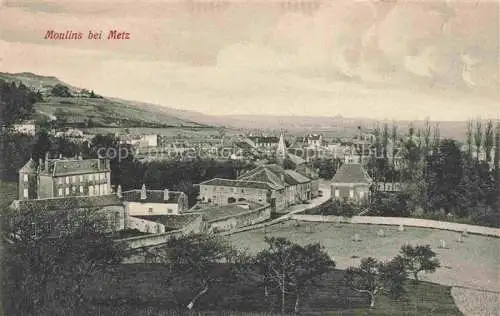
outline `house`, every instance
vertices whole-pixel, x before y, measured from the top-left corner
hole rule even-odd
[[[308,134],[304,139],[304,145],[305,143],[307,147],[321,147],[323,144],[323,140],[322,135],[316,134]]]
[[[108,159],[81,159],[81,157],[76,159],[65,159],[61,157],[54,159],[49,158],[48,152],[46,153],[45,160],[39,159],[38,163],[31,159],[19,170],[19,200],[34,199],[41,199],[58,197],[77,196],[96,196],[111,194],[111,183],[110,177],[111,171]]]
[[[34,120],[29,120],[25,121],[15,124],[12,125],[12,129],[16,132],[22,134],[31,135],[35,135],[36,133],[36,125]]]
[[[259,203],[270,203],[274,209],[283,209],[285,206],[284,194],[285,188],[283,185],[273,182],[256,181],[239,179],[237,180],[215,178],[210,180],[200,183],[200,194],[199,199],[201,204],[216,205],[221,206],[244,201],[251,201]]]
[[[255,146],[263,148],[268,148],[275,147],[279,144],[280,138],[276,136],[253,136],[251,135],[247,137],[247,138],[252,141]]]
[[[331,195],[333,200],[348,200],[362,204],[369,202],[370,194],[370,187],[372,183],[372,180],[360,163],[343,163],[340,167],[332,179],[331,184]]]
[[[299,173],[293,170],[287,170],[276,164],[269,164],[260,166],[249,171],[238,178],[238,180],[257,181],[272,183],[277,186],[284,187],[284,207],[286,207],[311,199],[312,195],[311,188],[311,180]]]
[[[122,192],[118,187],[117,194],[124,204],[125,208],[125,212],[127,216],[139,216],[178,215],[184,213],[188,208],[188,198],[183,192],[175,191],[171,191],[167,189],[163,190],[147,190],[144,184],[140,190],[131,190]]]

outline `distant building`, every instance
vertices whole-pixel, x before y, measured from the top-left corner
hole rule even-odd
[[[105,159],[65,159],[61,158],[55,159],[50,159],[47,153],[44,160],[40,159],[38,163],[30,159],[19,171],[19,200],[53,198],[57,197],[80,196],[94,196],[107,195],[111,193],[110,170],[109,160]]]
[[[363,204],[369,202],[370,196],[370,187],[372,183],[372,180],[360,163],[344,163],[337,171],[331,182],[331,195],[333,200],[347,200]]]
[[[13,124],[12,127],[13,131],[14,131],[21,134],[31,135],[35,135],[36,133],[36,124],[34,120],[28,120],[15,124]]]
[[[309,147],[319,147],[323,146],[323,140],[322,135],[316,134],[308,134],[304,139],[304,144]]]
[[[180,215],[188,209],[188,197],[182,192],[166,190],[147,190],[144,184],[141,190],[133,190],[121,192],[117,192],[118,195],[122,200],[125,206],[125,211],[128,216],[147,216],[170,215]]]
[[[274,136],[251,136],[253,135],[246,137],[254,143],[256,147],[267,148],[274,147],[278,146],[279,140],[280,142],[280,137]]]
[[[122,144],[126,144],[139,147],[157,147],[159,142],[158,141],[158,135],[154,134],[147,134],[143,135],[118,135]]]

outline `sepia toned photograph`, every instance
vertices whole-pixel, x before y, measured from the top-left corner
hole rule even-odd
[[[500,1],[493,0],[0,0],[0,316],[218,316],[367,315],[497,316],[500,309]]]

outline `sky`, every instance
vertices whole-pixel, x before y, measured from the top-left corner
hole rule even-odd
[[[383,0],[303,0],[306,4],[292,8],[298,0],[288,0],[289,9],[284,8],[281,0],[229,0],[217,6],[217,0],[200,0],[194,4],[181,0],[152,0],[138,1],[116,0],[0,0],[0,72],[29,72],[57,77],[70,84],[95,90],[99,94],[217,115],[236,114],[334,116],[400,119],[465,120],[472,117],[500,118],[500,64],[499,1]],[[111,29],[131,33],[128,40],[91,40],[87,38],[88,32],[103,32],[104,38]],[[83,32],[82,40],[59,40],[43,39],[49,29],[58,32]]]

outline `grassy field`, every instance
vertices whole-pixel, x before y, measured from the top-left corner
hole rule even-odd
[[[167,268],[160,265],[151,265],[136,264],[132,265],[123,265],[116,274],[98,277],[95,286],[109,284],[100,291],[94,287],[91,291],[99,298],[98,302],[99,310],[102,315],[127,315],[120,312],[125,311],[130,315],[278,315],[279,307],[278,302],[266,299],[261,285],[251,281],[242,282],[230,277],[222,268],[220,272],[223,280],[213,285],[209,292],[198,300],[196,313],[188,313],[185,308],[196,289],[187,282],[174,278]],[[404,297],[395,300],[384,297],[379,297],[374,308],[368,308],[369,300],[365,295],[355,292],[345,285],[342,270],[335,270],[322,277],[320,283],[309,291],[301,306],[301,314],[308,315],[462,315],[453,303],[449,287],[425,282],[415,285],[410,282],[406,285],[407,293]],[[293,306],[294,299],[291,295],[288,305]]]
[[[419,228],[406,227],[404,232],[399,232],[398,227],[390,226],[338,224],[332,223],[312,223],[289,221],[267,228],[267,235],[284,237],[301,244],[319,241],[334,260],[339,268],[344,268],[358,265],[361,257],[371,256],[380,259],[391,259],[396,255],[403,244],[429,244],[437,254],[442,266],[436,273],[421,276],[423,280],[448,285],[458,285],[473,288],[499,291],[500,287],[498,280],[498,258],[500,258],[500,238],[471,235],[464,238],[462,243],[458,242],[459,233],[447,231]],[[251,253],[255,253],[264,247],[264,230],[259,229],[228,236],[235,247],[242,249],[246,249]],[[447,249],[439,249],[440,240],[445,240]],[[354,234],[359,234],[361,241],[357,242],[353,241]],[[379,229],[384,231],[385,237],[376,236]]]
[[[181,119],[158,110],[146,109],[135,106],[123,101],[106,98],[83,98],[74,97],[70,98],[50,97],[45,97],[43,102],[36,103],[35,107],[37,111],[48,116],[57,116],[57,111],[63,116],[67,118],[69,122],[82,122],[86,119],[91,118],[94,124],[109,126],[115,125],[120,126],[126,125],[131,126],[142,123],[151,125],[158,124],[171,126],[198,127],[203,125]]]

